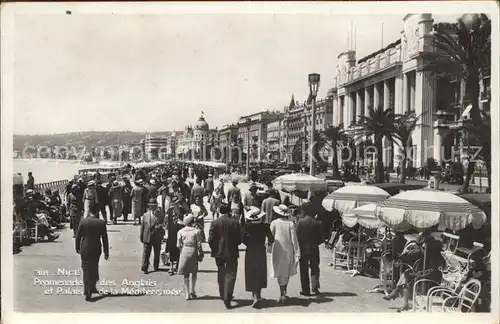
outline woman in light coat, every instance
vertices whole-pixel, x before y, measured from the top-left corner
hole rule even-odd
[[[279,303],[282,304],[288,299],[287,292],[287,287],[290,277],[297,274],[297,267],[300,257],[300,250],[293,222],[288,218],[290,212],[287,206],[283,205],[282,205],[272,207],[278,218],[271,222],[270,229],[274,239],[271,252],[272,256],[272,266],[270,270],[271,276],[272,278],[276,278],[280,287],[280,294]]]

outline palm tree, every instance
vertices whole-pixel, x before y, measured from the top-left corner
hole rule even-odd
[[[376,150],[376,155],[377,161],[375,169],[375,181],[378,183],[384,182],[385,176],[384,177],[383,152],[383,139],[386,138],[392,140],[394,135],[393,131],[394,129],[394,114],[392,109],[385,110],[381,107],[374,108],[373,106],[368,106],[368,114],[364,116],[358,116],[358,121],[355,125],[362,130],[356,134],[356,141],[360,140],[367,135],[367,137],[374,136],[374,143]]]
[[[430,54],[430,63],[424,66],[424,70],[430,71],[437,75],[452,76],[456,77],[464,83],[465,89],[463,100],[464,105],[472,105],[470,113],[472,127],[467,127],[463,130],[468,130],[474,133],[481,143],[483,155],[487,169],[488,177],[488,183],[491,183],[491,133],[483,130],[478,131],[485,122],[479,108],[480,82],[483,76],[489,75],[491,67],[491,21],[486,14],[465,14],[454,24],[438,24],[434,26],[434,39],[433,44],[436,50]],[[462,187],[462,191],[468,191],[469,183],[473,168],[469,168],[467,178]]]
[[[401,148],[402,152],[401,177],[400,182],[405,184],[406,176],[406,163],[408,151],[409,147],[411,147],[411,139],[413,131],[419,126],[418,121],[420,116],[416,116],[414,111],[409,111],[404,114],[400,115],[395,115],[394,125],[393,132],[393,137],[397,145]]]
[[[332,126],[324,130],[321,137],[324,143],[328,143],[332,149],[333,153],[332,162],[332,174],[334,179],[342,179],[339,171],[338,160],[338,151],[339,145],[341,146],[348,142],[349,142],[349,136],[344,130],[343,124],[336,126]]]

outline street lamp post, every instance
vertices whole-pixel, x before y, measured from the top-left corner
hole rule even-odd
[[[247,180],[249,180],[250,176],[250,169],[249,171],[250,163],[250,126],[248,123],[247,130],[247,136],[246,142],[247,140],[247,145],[246,152],[247,150],[246,159],[246,172]]]
[[[314,140],[316,120],[316,98],[318,91],[320,83],[320,74],[314,73],[308,75],[310,95],[311,95],[312,103],[311,123],[309,153],[309,169],[310,167],[309,174],[314,177],[314,153],[313,155],[314,147]]]

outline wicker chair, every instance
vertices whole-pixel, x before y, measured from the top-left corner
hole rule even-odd
[[[341,251],[337,250],[337,244],[335,244],[333,248],[333,268],[336,269],[338,263],[342,263],[344,267],[348,267],[348,263],[349,259],[348,257],[350,253],[350,244],[348,244],[346,249],[345,251]]]
[[[458,291],[444,287],[435,288],[429,291],[427,301],[427,312],[468,312],[472,311],[481,291],[481,283],[475,279],[471,279]]]

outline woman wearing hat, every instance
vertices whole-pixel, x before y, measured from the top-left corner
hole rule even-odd
[[[266,242],[267,237],[268,246],[274,242],[274,238],[271,232],[269,225],[264,222],[264,217],[267,213],[261,212],[257,207],[251,207],[249,211],[246,214],[245,234],[243,238],[243,242],[246,246],[245,261],[245,281],[246,291],[252,292],[253,300],[252,307],[257,308],[259,307],[259,302],[261,299],[261,290],[267,287],[267,267]]]
[[[290,212],[288,207],[284,205],[280,205],[278,206],[274,206],[273,209],[278,218],[272,221],[270,225],[270,230],[274,237],[274,242],[272,246],[272,258],[271,277],[276,278],[280,287],[280,295],[279,303],[283,304],[286,299],[288,299],[287,292],[287,287],[290,277],[297,274],[297,267],[300,257],[300,250],[293,222],[289,218]]]
[[[442,243],[433,238],[428,230],[426,230],[418,235],[419,236],[414,244],[408,244],[407,246],[398,258],[405,265],[414,265],[413,269],[409,268],[401,275],[394,290],[388,295],[383,297],[386,300],[396,299],[401,293],[403,298],[403,306],[397,310],[399,312],[409,310],[409,298],[410,296],[409,287],[414,281],[417,276],[420,279],[428,279],[434,282],[441,282],[442,278],[442,273],[439,268],[444,267],[446,263],[442,255]],[[423,267],[425,263],[425,270]]]
[[[177,246],[180,250],[178,274],[184,276],[184,281],[186,296],[186,300],[194,299],[197,297],[195,291],[198,268],[198,262],[200,261],[203,254],[202,245],[202,239],[200,231],[196,226],[195,218],[193,214],[189,214],[184,217],[183,223],[185,227],[179,230],[177,234]],[[190,273],[192,281],[191,290],[190,289],[189,279]]]
[[[132,199],[132,216],[134,220],[134,225],[139,225],[141,216],[144,214],[143,210],[143,206],[146,202],[145,197],[146,199],[146,192],[143,186],[144,180],[140,179],[136,181],[135,185],[132,189],[130,195]]]
[[[89,213],[90,205],[94,204],[98,205],[98,202],[97,191],[95,187],[95,181],[91,179],[88,184],[86,189],[85,189],[83,197],[84,205],[84,213],[83,217],[85,218],[88,217]]]

